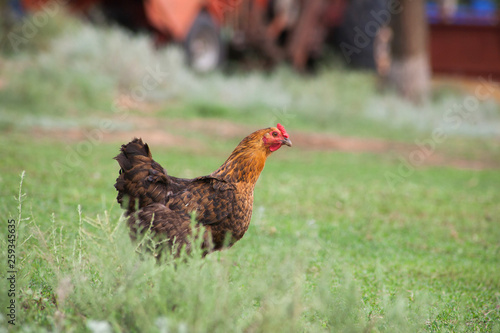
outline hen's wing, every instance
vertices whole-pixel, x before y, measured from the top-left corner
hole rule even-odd
[[[189,185],[185,187],[182,191],[170,197],[167,206],[173,211],[182,211],[189,214],[194,213],[198,222],[204,225],[216,225],[220,223],[224,220],[232,217],[235,201],[235,186],[220,179],[210,176],[203,176],[191,180]]]
[[[204,238],[202,248],[208,249],[212,243],[217,249],[222,246],[228,230],[218,227],[216,231],[212,227],[220,225],[224,221],[232,218],[235,197],[233,185],[224,183],[217,179],[206,176],[191,180],[189,185],[181,191],[170,196],[166,205],[159,203],[151,204],[130,215],[128,223],[134,239],[137,232],[150,228],[157,234],[165,235],[169,240],[168,244],[171,248],[175,242],[180,249],[185,244],[189,252],[191,244],[186,239],[191,233],[191,216],[193,212],[197,222],[207,227],[207,232],[203,233]]]

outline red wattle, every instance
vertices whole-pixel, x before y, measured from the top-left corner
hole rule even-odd
[[[281,143],[276,143],[272,145],[271,145],[269,149],[270,149],[271,152],[273,152],[277,150],[281,147]]]

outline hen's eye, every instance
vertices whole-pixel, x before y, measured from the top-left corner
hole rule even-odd
[[[276,132],[274,132],[272,133],[273,137],[277,137],[278,135],[278,133]]]

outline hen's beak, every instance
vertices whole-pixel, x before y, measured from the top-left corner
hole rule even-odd
[[[283,142],[281,143],[290,147],[292,146],[292,143],[290,139],[286,138],[285,138],[280,142]]]

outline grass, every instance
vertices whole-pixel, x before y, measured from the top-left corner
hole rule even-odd
[[[16,326],[9,326],[4,310],[0,315],[0,331],[152,332],[500,332],[500,205],[500,175],[497,170],[463,170],[442,166],[416,168],[412,174],[393,183],[387,182],[387,173],[400,174],[401,163],[394,155],[321,151],[285,147],[271,156],[257,185],[252,222],[246,236],[232,248],[201,259],[199,253],[174,262],[170,257],[160,266],[149,256],[139,253],[129,239],[113,186],[118,170],[114,157],[122,141],[79,139],[36,134],[39,129],[60,134],[62,130],[95,130],[107,119],[122,130],[142,127],[123,115],[166,121],[177,118],[222,119],[256,128],[282,121],[290,132],[304,131],[412,142],[429,138],[450,105],[463,102],[466,96],[454,91],[438,91],[429,104],[418,107],[406,104],[391,93],[377,93],[371,74],[327,68],[314,77],[302,77],[283,67],[272,73],[239,73],[196,76],[184,67],[180,52],[176,48],[153,53],[146,36],[131,36],[115,28],[96,28],[58,18],[71,27],[70,33],[55,33],[52,25],[39,31],[40,37],[22,53],[6,55],[0,91],[0,139],[3,147],[0,168],[0,246],[7,249],[7,219],[17,220]],[[174,176],[192,177],[210,173],[221,164],[241,138],[227,139],[179,128],[172,134],[200,143],[198,150],[181,144],[171,148],[150,144],[154,157]],[[438,148],[456,157],[474,159],[485,154],[498,163],[498,133],[492,130],[499,120],[498,105],[487,101],[480,103],[473,117],[456,128],[447,128],[448,139]],[[147,63],[169,73],[140,99],[133,96],[148,73]],[[8,304],[6,269],[0,272],[0,305]],[[132,100],[131,106],[117,113],[114,100]],[[0,263],[7,264],[7,252],[0,251]]]
[[[473,172],[442,168],[421,169],[391,192],[386,185],[384,172],[398,168],[394,162],[383,156],[336,153],[311,153],[284,149],[271,157],[257,186],[253,221],[246,236],[230,250],[212,254],[203,260],[196,256],[181,262],[158,265],[150,258],[137,255],[128,237],[112,186],[117,167],[110,157],[116,153],[118,144],[97,145],[92,157],[59,178],[51,168],[52,162],[63,158],[67,151],[64,144],[50,141],[33,142],[21,135],[4,136],[7,159],[0,168],[2,176],[1,216],[18,220],[19,171],[26,170],[22,191],[22,220],[18,227],[18,327],[34,330],[80,330],[105,322],[115,331],[182,331],[184,326],[190,331],[390,331],[498,331],[500,317],[498,220],[500,175],[495,171]],[[173,174],[183,176],[186,172],[205,175],[220,163],[219,155],[229,152],[228,147],[195,155],[152,147],[154,155]],[[1,289],[6,290],[6,281],[2,276]],[[5,243],[4,227],[1,242]],[[3,252],[1,262],[7,262]]]

